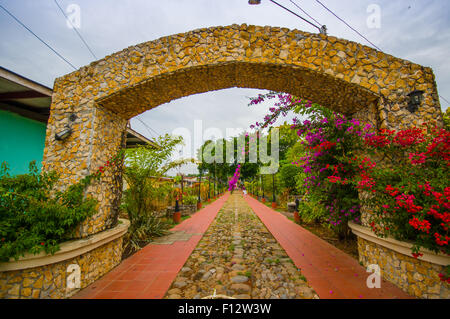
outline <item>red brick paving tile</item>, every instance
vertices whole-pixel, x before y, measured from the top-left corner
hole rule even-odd
[[[156,245],[150,244],[123,261],[121,264],[97,281],[73,296],[73,298],[98,298],[103,299],[126,298],[162,298],[178,272],[184,264],[202,237],[202,235],[193,235],[187,242],[176,242],[171,245]],[[208,228],[220,209],[228,198],[230,194],[226,194],[201,210],[195,213],[191,218],[186,220],[173,228],[172,230],[182,230],[188,233],[199,233],[203,234]]]
[[[142,271],[129,271],[127,272],[123,272],[122,275],[118,276],[117,279],[118,280],[125,280],[130,281],[134,280],[138,277],[141,272]]]
[[[393,298],[394,296],[400,298],[412,298],[399,288],[388,282],[383,282],[380,289],[369,289],[366,284],[366,280],[368,275],[363,267],[353,258],[349,256],[327,242],[321,239],[300,226],[294,223],[281,214],[271,209],[254,199],[247,196],[245,198],[247,202],[277,240],[304,275],[320,297],[325,299],[344,298]],[[353,275],[358,274],[358,277]]]
[[[159,276],[160,272],[158,271],[151,271],[147,270],[145,271],[141,271],[138,275],[134,280],[141,281],[152,281]]]
[[[136,292],[140,293],[144,291],[145,291],[145,289],[149,287],[153,281],[151,280],[147,280],[143,281],[133,280],[130,285],[126,287],[125,288],[123,291],[130,292]]]
[[[102,290],[102,292],[107,291],[121,291],[126,289],[124,288],[130,285],[132,281],[130,280],[114,280],[116,281],[112,281],[109,285],[105,286]]]
[[[175,278],[177,274],[177,272],[161,272],[155,279],[151,284],[148,289],[158,290],[162,289],[166,289],[166,291]]]

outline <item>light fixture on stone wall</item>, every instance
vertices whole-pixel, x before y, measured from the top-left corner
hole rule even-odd
[[[67,137],[71,135],[72,131],[72,129],[68,126],[66,126],[64,130],[58,133],[55,133],[55,139],[59,141],[66,139]]]
[[[412,113],[416,112],[419,107],[420,106],[423,99],[423,97],[424,91],[419,90],[415,90],[408,94],[409,99],[407,109]]]
[[[67,124],[64,129],[60,132],[59,133],[55,133],[55,139],[59,141],[65,140],[66,138],[70,136],[73,131],[71,127],[71,125]],[[77,118],[77,116],[76,115],[72,113],[69,117],[69,122],[74,122]]]
[[[251,5],[257,5],[261,3],[261,0],[250,0],[247,2]]]

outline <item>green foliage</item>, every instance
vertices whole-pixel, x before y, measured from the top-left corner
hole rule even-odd
[[[324,207],[321,205],[319,200],[314,200],[311,196],[307,197],[305,196],[299,203],[299,215],[302,219],[304,221],[308,223],[312,222],[317,223],[323,222],[327,216],[327,213]]]
[[[296,130],[293,130],[290,125],[285,122],[284,123],[284,124],[277,127],[279,130],[279,157],[280,161],[287,159],[290,154],[291,151],[290,151],[292,147],[297,144],[298,140],[298,136],[296,132]],[[268,142],[269,144],[271,141],[271,135],[269,135]]]
[[[287,164],[282,166],[279,173],[280,177],[281,185],[286,188],[289,192],[293,192],[296,188],[296,181],[295,177],[299,174],[301,173],[301,171],[299,167],[295,165],[289,164]]]
[[[125,239],[125,249],[128,253],[136,250],[151,241],[151,237],[164,235],[170,224],[161,221],[157,215],[155,203],[156,199],[162,200],[173,194],[173,186],[169,183],[162,183],[157,180],[169,170],[184,164],[190,160],[169,161],[175,148],[182,143],[182,137],[174,137],[167,134],[157,138],[157,144],[161,147],[155,148],[148,146],[142,146],[135,148],[126,150],[125,159],[126,166],[124,170],[124,178],[128,185],[128,189],[124,191],[123,196],[122,209],[127,213],[131,224]]]
[[[183,196],[183,203],[187,205],[195,205],[198,201],[198,197],[194,195],[186,195],[188,196]]]
[[[57,191],[54,186],[58,179],[57,173],[52,172],[39,174],[35,162],[31,162],[28,174],[9,176],[6,162],[1,165],[0,174],[0,261],[7,261],[11,258],[17,259],[27,253],[37,254],[43,251],[54,254],[59,248],[59,243],[68,240],[71,236],[77,225],[95,212],[96,201],[85,197],[84,189],[92,181],[92,176],[87,177],[79,182],[70,186],[64,191]]]
[[[447,131],[450,131],[450,107],[448,108],[447,108],[445,113],[443,113],[443,117],[444,127]]]

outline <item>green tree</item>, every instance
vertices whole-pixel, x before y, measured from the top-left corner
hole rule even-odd
[[[447,108],[445,113],[443,113],[444,128],[447,130],[450,130],[450,108]]]
[[[124,191],[122,208],[128,215],[131,224],[126,239],[125,250],[128,252],[137,249],[150,241],[152,236],[158,236],[164,234],[169,225],[162,223],[160,218],[155,214],[155,199],[163,199],[171,193],[173,189],[171,184],[167,183],[161,183],[157,180],[171,169],[185,164],[193,159],[184,159],[175,161],[171,161],[171,156],[176,147],[183,142],[181,137],[175,137],[167,134],[157,138],[158,149],[151,146],[141,146],[126,150],[125,158],[124,178],[129,187]]]

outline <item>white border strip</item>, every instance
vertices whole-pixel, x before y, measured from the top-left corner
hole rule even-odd
[[[383,238],[378,237],[375,233],[370,230],[370,228],[359,225],[352,222],[348,222],[348,224],[354,234],[368,241],[375,243],[392,250],[410,257],[413,258],[411,254],[411,248],[414,246],[410,243],[405,242],[396,240],[391,237]],[[418,259],[429,262],[435,264],[446,266],[450,264],[450,256],[435,253],[426,249],[421,249],[420,252],[424,255],[418,258]]]

